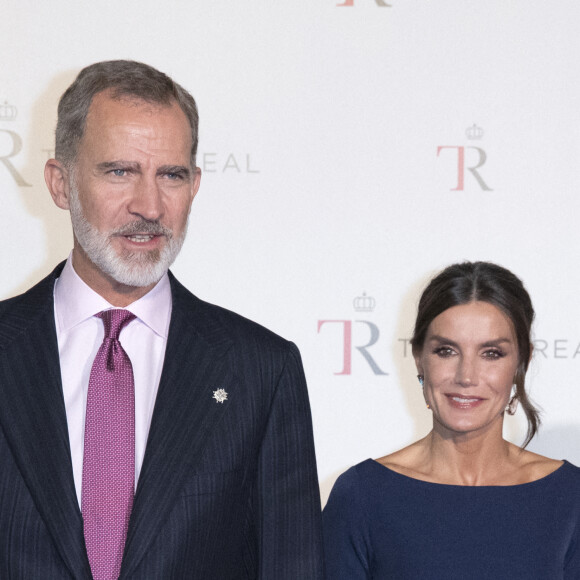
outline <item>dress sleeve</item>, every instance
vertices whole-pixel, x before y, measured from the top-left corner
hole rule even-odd
[[[371,555],[368,529],[368,522],[362,507],[362,498],[364,494],[359,478],[356,473],[356,468],[352,468],[340,477],[334,485],[327,504],[323,512],[323,531],[326,574],[326,580],[371,580]]]
[[[572,537],[565,558],[564,574],[563,576],[564,580],[580,580],[580,484],[580,469],[566,461],[568,469],[566,473],[569,474],[569,482],[566,489],[562,490],[564,496],[572,499],[572,505],[570,511],[570,522],[573,526]]]
[[[580,548],[578,544],[578,538],[576,538],[576,541],[572,547],[571,545],[571,550],[569,558],[567,559],[564,571],[564,580],[580,580]]]

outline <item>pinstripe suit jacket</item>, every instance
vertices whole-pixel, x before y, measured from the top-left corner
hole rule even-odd
[[[308,398],[298,348],[256,324],[225,310],[198,300],[170,275],[173,305],[166,355],[141,474],[137,485],[120,578],[153,580],[186,579],[221,580],[235,579],[306,580],[322,578],[319,497]],[[52,274],[24,294],[0,303],[0,580],[41,579],[91,579],[84,542],[82,518],[75,493],[55,329],[53,299],[54,282],[63,267],[62,263]],[[226,389],[228,400],[219,404],[211,397],[217,388]]]

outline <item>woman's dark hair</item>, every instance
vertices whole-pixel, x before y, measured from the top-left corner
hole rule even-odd
[[[528,424],[526,438],[522,447],[525,448],[537,432],[540,422],[539,412],[532,403],[525,389],[525,377],[532,351],[531,338],[531,327],[534,317],[534,311],[530,297],[521,280],[507,269],[489,262],[466,262],[450,265],[429,282],[420,299],[412,341],[413,353],[420,353],[423,347],[429,325],[440,314],[451,307],[477,301],[487,302],[497,307],[510,319],[516,335],[518,351],[518,365],[514,379],[516,387],[516,396],[525,411]]]

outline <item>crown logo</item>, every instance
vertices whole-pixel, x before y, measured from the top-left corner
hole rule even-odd
[[[473,126],[467,128],[465,132],[466,135],[468,139],[473,140],[478,140],[482,138],[484,134],[484,133],[483,129],[475,124],[471,125]]]
[[[353,306],[356,312],[371,312],[374,310],[376,303],[375,299],[373,297],[367,296],[365,292],[363,292],[362,296],[355,297],[353,301]]]
[[[17,115],[17,109],[15,106],[11,105],[5,100],[4,103],[0,105],[0,121],[12,121],[16,119]]]

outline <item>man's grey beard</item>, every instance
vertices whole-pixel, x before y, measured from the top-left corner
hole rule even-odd
[[[71,184],[69,202],[72,225],[76,239],[90,260],[103,272],[119,283],[127,286],[144,287],[157,283],[166,272],[174,261],[182,247],[187,229],[187,222],[182,233],[179,237],[175,237],[170,229],[156,222],[139,219],[129,223],[122,227],[105,233],[99,231],[85,218],[76,188]],[[165,235],[166,242],[161,250],[145,251],[124,251],[119,254],[111,245],[111,237],[115,235],[130,235],[139,233]]]

